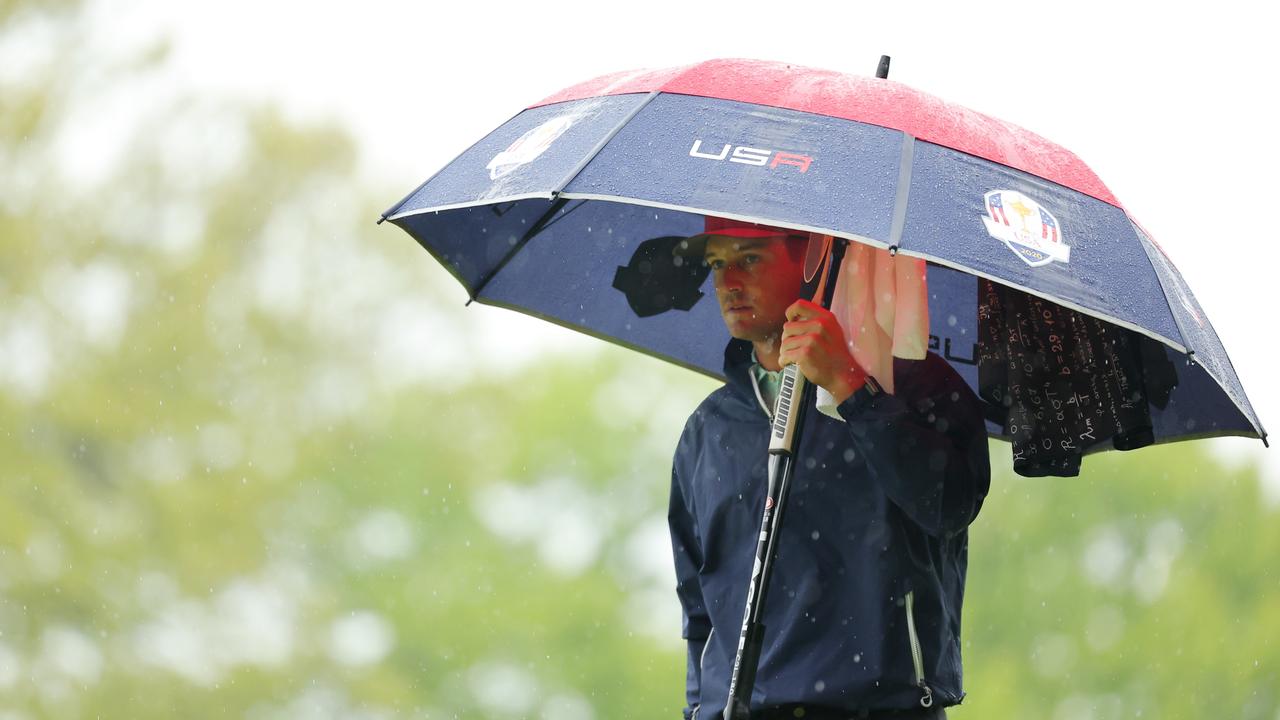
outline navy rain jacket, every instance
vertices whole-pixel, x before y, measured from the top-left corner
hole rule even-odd
[[[894,360],[896,394],[871,395],[863,388],[837,407],[844,422],[810,411],[803,433],[764,616],[764,645],[751,703],[753,710],[797,703],[855,710],[917,709],[924,702],[948,707],[962,700],[960,622],[967,558],[967,528],[976,516],[989,487],[989,463],[985,423],[978,400],[957,372],[932,352],[923,361]],[[750,371],[750,343],[733,339],[726,351],[726,385],[710,394],[688,419],[675,454],[669,519],[688,656],[686,718],[722,716],[739,637],[767,483],[767,450],[770,421]]]

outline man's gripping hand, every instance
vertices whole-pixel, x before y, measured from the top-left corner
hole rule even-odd
[[[799,299],[786,309],[786,318],[780,343],[779,362],[781,366],[795,363],[805,378],[830,392],[837,404],[844,401],[866,382],[867,374],[854,359],[835,316],[831,312],[812,302]]]

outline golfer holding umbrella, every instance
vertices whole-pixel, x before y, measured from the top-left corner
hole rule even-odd
[[[669,519],[688,650],[686,718],[715,718],[724,713],[744,614],[743,581],[760,570],[753,554],[765,502],[768,447],[781,367],[791,364],[829,395],[824,413],[810,413],[796,455],[798,462],[779,538],[770,601],[763,606],[759,664],[750,701],[752,718],[942,718],[942,708],[962,701],[960,623],[966,568],[967,528],[977,515],[990,483],[986,428],[977,398],[945,360],[929,352],[922,360],[893,359],[891,378],[872,378],[855,360],[836,317],[817,304],[800,299],[807,237],[784,229],[708,217],[706,231],[683,245],[685,254],[702,254],[711,270],[717,302],[732,339],[725,350],[725,385],[710,394],[689,418],[675,453]]]
[[[1033,133],[887,80],[887,57],[874,79],[749,59],[711,60],[684,67],[616,73],[566,88],[517,114],[384,213],[448,268],[475,301],[518,310],[727,381],[692,413],[675,454],[669,517],[689,655],[686,715],[713,718],[936,717],[963,698],[959,642],[968,532],[990,485],[986,433],[1011,442],[1013,470],[1026,476],[1077,476],[1084,453],[1224,435],[1266,437],[1212,325],[1172,262],[1079,157]],[[711,271],[718,309],[699,301]],[[732,336],[721,362],[717,339],[722,319]],[[833,294],[833,313],[800,299]],[[802,412],[816,383],[819,413]],[[929,313],[948,324],[930,337]]]

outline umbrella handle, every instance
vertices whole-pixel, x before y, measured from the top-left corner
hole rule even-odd
[[[775,406],[769,449],[770,455],[793,454],[801,420],[797,411],[801,404],[793,401],[803,396],[808,382],[795,364],[784,367],[779,391]],[[803,294],[819,302],[824,309],[829,309],[834,295],[834,290],[846,247],[846,241],[832,238],[822,265],[823,271],[807,279],[806,288]]]

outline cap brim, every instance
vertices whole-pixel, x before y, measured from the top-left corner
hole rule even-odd
[[[676,244],[672,252],[677,256],[702,258],[705,254],[705,248],[708,239],[713,236],[736,238],[789,238],[794,237],[804,239],[807,235],[797,231],[783,232],[770,228],[727,228],[713,232],[694,235]]]

